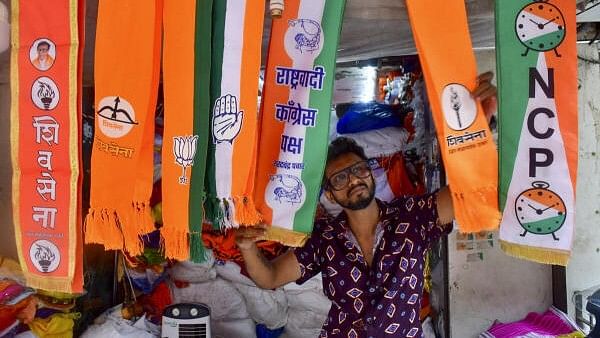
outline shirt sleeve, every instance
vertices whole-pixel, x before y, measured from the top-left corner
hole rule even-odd
[[[303,246],[294,249],[294,253],[300,266],[301,274],[300,278],[295,282],[300,285],[313,277],[317,274],[321,272],[320,255],[320,229],[321,227],[316,223],[311,235]]]
[[[441,224],[438,213],[437,204],[437,190],[433,193],[424,195],[419,198],[427,204],[420,212],[420,218],[424,220],[420,223],[425,227],[426,237],[426,241],[430,244],[436,242],[444,235],[449,234],[452,230],[452,223],[448,224]]]
[[[447,225],[441,224],[437,209],[437,191],[428,194],[413,196],[408,196],[402,197],[395,201],[393,203],[403,211],[404,215],[411,224],[420,234],[423,240],[428,244],[435,242],[441,237],[448,234],[452,231],[452,224]]]

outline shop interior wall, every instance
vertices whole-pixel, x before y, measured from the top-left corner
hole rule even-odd
[[[579,63],[579,153],[576,212],[576,230],[572,257],[566,270],[568,311],[571,317],[575,317],[575,307],[572,299],[575,292],[591,289],[600,289],[600,128],[600,73],[599,54],[600,42],[591,46],[584,44],[578,46],[578,53],[581,58]],[[586,292],[586,296],[590,293]]]
[[[449,237],[448,244],[449,277],[450,329],[451,338],[474,338],[491,326],[495,319],[504,322],[519,320],[532,311],[545,311],[552,303],[552,288],[551,267],[509,257],[500,250],[497,231],[489,234],[492,238],[492,248],[488,240],[476,241],[458,240],[456,229]],[[494,49],[476,52],[479,73],[496,70]],[[469,245],[474,245],[472,250]]]

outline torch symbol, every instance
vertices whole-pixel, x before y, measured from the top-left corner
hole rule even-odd
[[[44,109],[49,110],[50,105],[54,99],[55,97],[55,93],[50,84],[47,83],[42,81],[38,80],[39,88],[37,95],[40,99],[43,104],[44,108]]]
[[[194,158],[196,151],[198,135],[192,135],[190,136],[179,136],[173,138],[173,151],[175,158],[175,162],[182,167],[182,174],[179,178],[179,184],[185,185],[188,184],[189,180],[186,176],[186,168],[194,165]]]
[[[36,252],[34,256],[42,268],[43,273],[44,272],[48,272],[49,267],[55,259],[56,258],[54,253],[52,252],[50,248],[36,243]]]
[[[458,94],[454,89],[455,88],[450,88],[451,94],[451,95],[450,99],[452,104],[452,108],[455,112],[457,117],[458,125],[459,123],[459,128],[462,128],[462,123],[460,117],[460,110],[462,106]]]

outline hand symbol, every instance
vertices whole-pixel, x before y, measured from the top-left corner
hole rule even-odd
[[[241,129],[243,121],[243,111],[238,111],[237,97],[228,94],[216,100],[214,105],[212,122],[213,132],[213,139],[215,144],[227,141],[232,143],[239,133]]]

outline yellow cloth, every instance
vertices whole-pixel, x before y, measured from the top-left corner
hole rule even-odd
[[[41,338],[72,338],[73,334],[74,320],[80,318],[81,314],[77,312],[75,313],[58,313],[44,319],[36,318],[28,326],[35,335]]]
[[[561,335],[556,338],[585,338],[585,335],[581,332],[577,331],[566,335]]]

